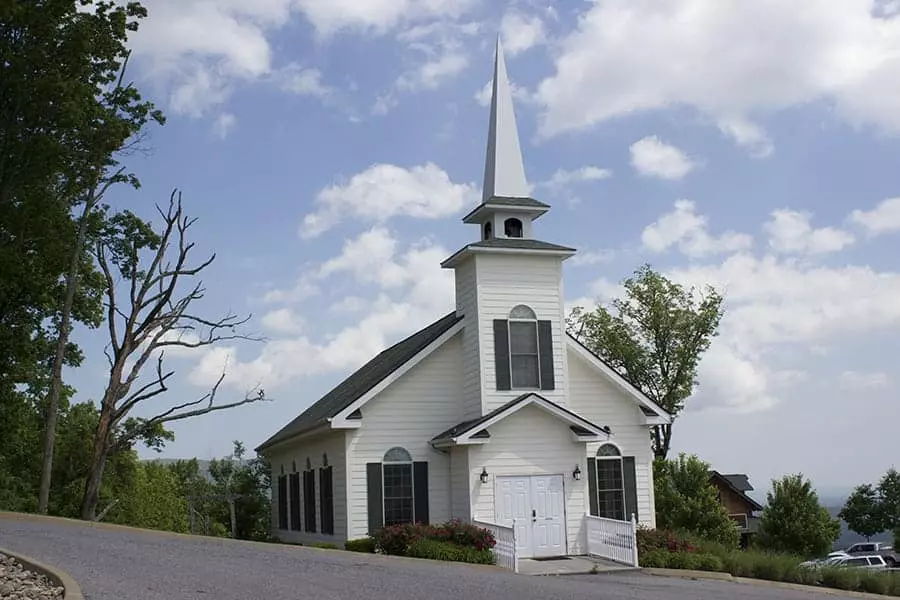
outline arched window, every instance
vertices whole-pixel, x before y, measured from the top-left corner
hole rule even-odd
[[[492,222],[489,221],[484,224],[483,231],[483,240],[490,240],[493,236],[492,226]]]
[[[507,218],[504,222],[504,232],[507,238],[523,238],[523,225],[521,220],[517,218]]]
[[[407,450],[401,447],[393,447],[386,452],[383,459],[383,489],[384,525],[392,525],[402,523],[410,523],[414,521],[414,505],[413,464],[411,455]]]
[[[622,455],[618,448],[612,444],[602,444],[596,454],[598,506],[599,516],[612,519],[625,520],[625,498]]]
[[[540,387],[540,378],[537,323],[536,316],[532,309],[524,305],[518,305],[512,309],[509,315],[509,337],[511,384],[512,389],[526,388],[535,389]]]

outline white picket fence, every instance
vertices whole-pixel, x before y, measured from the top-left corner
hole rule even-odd
[[[496,543],[492,550],[498,566],[509,569],[516,573],[519,573],[519,564],[516,534],[516,523],[514,519],[511,527],[483,521],[475,519],[472,523],[479,527],[489,530],[494,536]]]
[[[630,521],[622,521],[589,515],[586,515],[587,546],[588,554],[609,560],[636,567],[638,566],[637,532],[637,523],[633,514]]]

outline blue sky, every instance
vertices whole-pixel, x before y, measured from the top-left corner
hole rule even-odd
[[[183,191],[186,211],[199,218],[193,234],[199,253],[216,252],[217,259],[207,272],[204,312],[253,312],[252,330],[268,337],[267,343],[232,345],[172,358],[179,379],[167,400],[201,396],[227,363],[224,401],[259,383],[274,400],[180,424],[165,456],[215,456],[227,453],[234,438],[256,446],[371,355],[452,308],[452,280],[437,264],[479,233],[459,220],[480,197],[494,38],[502,33],[532,195],[554,206],[534,231],[543,240],[575,246],[580,254],[565,265],[565,289],[570,305],[594,303],[618,292],[617,283],[645,260],[685,284],[713,284],[726,293],[727,311],[720,334],[700,368],[700,388],[675,426],[675,449],[698,453],[721,471],[748,472],[758,487],[787,472],[804,472],[825,490],[876,478],[893,463],[898,370],[900,191],[900,2],[814,0],[795,7],[788,3],[709,0],[612,0],[557,2],[462,0],[256,0],[156,0],[144,2],[151,13],[134,39],[133,78],[170,118],[149,137],[150,154],[128,160],[144,184],[140,191],[116,190],[110,200],[149,217],[175,186]],[[90,355],[85,366],[69,376],[82,399],[100,397],[105,380],[102,331],[77,333]]]

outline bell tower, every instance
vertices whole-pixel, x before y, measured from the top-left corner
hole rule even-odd
[[[534,235],[534,222],[550,210],[550,206],[531,197],[525,174],[511,92],[499,36],[495,54],[489,126],[481,203],[463,218],[463,222],[479,226],[478,241],[468,244],[443,262],[442,267],[455,269],[457,314],[463,315],[463,405],[466,417],[477,418],[524,393],[535,392],[560,404],[566,404],[567,388],[562,281],[562,262],[575,253],[575,249],[537,240]]]

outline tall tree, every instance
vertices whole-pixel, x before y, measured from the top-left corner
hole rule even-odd
[[[716,489],[710,480],[709,465],[694,455],[687,456],[682,452],[676,459],[655,459],[654,464],[654,481],[657,527],[664,529],[691,531],[705,539],[717,541],[732,547],[737,547],[740,537],[737,525],[729,516],[727,509],[718,501]]]
[[[810,481],[799,474],[785,476],[772,482],[773,489],[767,494],[767,503],[760,517],[760,527],[756,542],[761,548],[773,551],[789,553],[811,558],[822,556],[828,552],[840,534],[840,522],[830,516],[826,508],[821,505]]]
[[[116,155],[139,143],[144,126],[151,120],[162,123],[162,114],[149,102],[143,101],[133,84],[123,82],[129,53],[126,47],[128,31],[137,31],[138,19],[146,16],[146,11],[137,1],[118,7],[114,2],[98,1],[89,10],[76,13],[75,20],[87,19],[92,25],[90,42],[95,51],[84,56],[94,68],[87,73],[96,101],[84,103],[80,128],[82,145],[77,146],[65,176],[62,190],[80,210],[69,267],[65,275],[65,292],[57,320],[57,340],[49,393],[46,405],[43,445],[44,454],[38,505],[39,512],[47,512],[59,396],[62,388],[62,364],[69,341],[72,313],[85,261],[84,255],[88,240],[90,224],[109,187],[117,183],[129,183],[137,188],[137,178],[120,166]]]
[[[576,307],[567,319],[568,331],[675,418],[683,410],[685,401],[694,391],[698,363],[717,332],[723,312],[723,297],[709,285],[700,290],[694,288],[686,289],[653,270],[649,265],[644,265],[624,281],[625,297],[612,300],[610,307],[599,306],[592,312],[585,312],[582,307]],[[666,459],[669,451],[672,437],[672,424],[655,425],[652,432],[652,443],[655,457]]]
[[[864,484],[856,487],[843,506],[838,516],[845,521],[851,530],[863,536],[868,540],[873,536],[885,530],[885,515],[877,490],[870,484]]]
[[[101,0],[43,0],[39,2],[0,2],[0,131],[0,306],[0,384],[17,384],[34,373],[30,366],[49,358],[51,374],[44,407],[43,458],[37,510],[47,512],[64,362],[76,365],[79,357],[68,338],[73,319],[92,326],[99,324],[99,294],[90,253],[86,251],[91,218],[107,186],[117,181],[135,181],[117,167],[114,155],[123,150],[149,120],[163,121],[160,113],[142,99],[134,87],[121,79],[127,57],[126,38],[147,13],[138,2],[123,3]],[[88,280],[85,293],[79,294],[80,282]]]
[[[107,355],[110,369],[108,382],[100,404],[100,418],[94,435],[90,471],[86,479],[80,517],[91,521],[95,516],[104,467],[111,453],[140,439],[159,442],[165,424],[266,399],[263,390],[256,388],[234,402],[217,403],[219,388],[225,377],[224,371],[210,391],[202,397],[151,412],[148,405],[167,391],[174,372],[163,367],[165,351],[173,347],[191,349],[211,346],[223,340],[260,340],[237,331],[249,320],[230,313],[218,318],[205,317],[195,313],[193,303],[204,297],[203,282],[182,284],[201,274],[215,259],[215,255],[195,265],[188,264],[194,244],[186,239],[194,220],[184,215],[180,193],[174,191],[166,211],[158,209],[163,221],[160,233],[156,234],[144,223],[128,212],[117,214],[96,247],[97,259],[106,280],[106,303],[109,340]],[[155,363],[155,372],[145,384],[138,381],[147,363]],[[131,412],[140,406],[153,417],[130,417]],[[142,264],[142,254],[149,257],[148,264]]]

